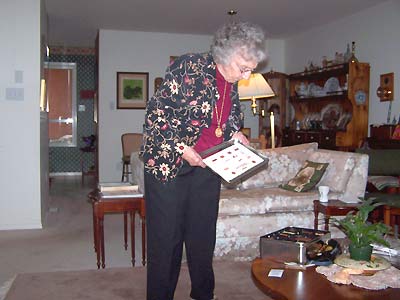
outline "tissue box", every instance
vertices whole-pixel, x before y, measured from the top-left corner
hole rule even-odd
[[[269,256],[273,256],[277,259],[289,262],[306,263],[306,251],[309,246],[319,241],[325,241],[329,240],[331,235],[329,231],[317,230],[290,226],[260,237],[260,257]]]

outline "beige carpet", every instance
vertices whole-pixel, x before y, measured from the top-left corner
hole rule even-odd
[[[37,273],[30,273],[18,274],[4,300],[89,300],[93,299],[100,300],[120,300],[145,299],[146,275],[146,267],[136,267],[134,268],[112,268],[101,270],[73,271],[68,271]],[[251,279],[250,262],[215,262],[214,267],[216,278],[216,294],[220,300],[259,300],[270,299],[257,289]],[[182,264],[182,269],[175,296],[175,300],[189,300],[190,283],[187,266]]]

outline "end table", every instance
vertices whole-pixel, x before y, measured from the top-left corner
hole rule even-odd
[[[318,214],[320,213],[324,214],[325,224],[324,230],[329,231],[329,220],[331,216],[345,216],[348,212],[352,211],[357,210],[359,203],[348,203],[338,200],[330,200],[327,202],[321,202],[318,200],[314,200],[314,229],[318,229]]]
[[[124,241],[125,251],[127,248],[127,214],[130,214],[130,223],[132,266],[135,266],[135,213],[138,212],[141,219],[142,227],[142,264],[145,265],[145,220],[145,200],[143,196],[137,197],[128,196],[120,197],[117,196],[113,197],[103,197],[97,188],[88,195],[89,200],[92,202],[93,214],[94,246],[97,257],[97,267],[105,268],[105,256],[104,233],[104,218],[105,214],[114,213],[124,213]]]

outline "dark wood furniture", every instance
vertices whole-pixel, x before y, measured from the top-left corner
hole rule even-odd
[[[135,213],[139,213],[142,225],[142,264],[145,265],[145,201],[143,197],[125,197],[103,198],[97,189],[89,194],[88,196],[92,203],[93,211],[94,248],[97,256],[97,267],[105,268],[105,254],[104,231],[104,218],[105,214],[114,213],[124,213],[124,243],[125,251],[127,248],[127,215],[130,215],[130,222],[132,266],[135,264]]]
[[[81,179],[82,185],[84,184],[84,180],[85,176],[93,176],[95,177],[97,183],[97,154],[96,147],[82,147],[81,149],[80,147],[81,157],[81,172],[82,174]],[[85,159],[84,155],[94,155],[94,165],[89,167],[88,169],[85,169],[85,163],[84,165]]]
[[[396,224],[396,220],[392,220],[392,218],[396,218],[400,217],[400,207],[393,207],[388,205],[384,205],[384,222],[386,225],[391,226],[392,224]]]
[[[400,149],[400,140],[392,139],[393,134],[395,129],[397,125],[387,124],[381,125],[370,125],[370,136],[366,140],[368,147],[372,149]]]
[[[381,125],[370,125],[370,137],[375,138],[379,140],[391,139],[392,136],[397,125],[389,124],[383,124]]]
[[[327,130],[335,131],[335,146],[340,150],[355,150],[367,136],[368,132],[369,83],[370,67],[368,63],[346,63],[310,71],[306,71],[289,75],[289,101],[295,111],[295,117],[294,121],[299,121],[302,125],[300,129],[305,130],[310,130],[317,129],[322,131]],[[289,141],[292,143],[305,143],[307,140],[300,139]],[[315,86],[319,86],[324,92],[328,91],[330,93],[323,93]],[[292,121],[291,129],[296,129]],[[333,83],[339,83],[339,88]],[[307,133],[302,136],[307,139]]]
[[[315,267],[309,267],[305,270],[285,269],[283,262],[280,262],[278,258],[273,257],[256,258],[252,263],[251,271],[253,280],[257,287],[274,300],[336,300],[347,299],[379,300],[383,299],[388,300],[400,299],[400,289],[389,288],[377,291],[360,288],[350,285],[335,284],[326,279],[324,275],[320,274],[315,271]],[[268,273],[272,268],[284,269],[284,273],[281,278],[273,277],[268,277]]]
[[[318,229],[318,217],[319,213],[324,214],[324,218],[325,222],[324,230],[329,230],[329,220],[331,216],[345,216],[348,212],[352,211],[357,210],[358,204],[356,203],[348,203],[338,200],[331,200],[323,203],[318,200],[314,200],[314,229]]]
[[[283,129],[283,135],[282,146],[288,146],[300,144],[304,143],[317,142],[319,148],[323,149],[327,149],[336,150],[336,131],[328,130],[296,130],[288,128]]]

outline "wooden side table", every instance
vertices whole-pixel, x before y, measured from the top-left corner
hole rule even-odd
[[[125,248],[126,250],[127,222],[126,214],[129,214],[130,218],[130,231],[131,243],[132,267],[135,263],[135,213],[138,212],[141,219],[142,227],[142,264],[145,265],[145,201],[144,197],[126,197],[104,198],[97,190],[90,193],[88,197],[92,201],[93,213],[94,244],[94,248],[97,256],[97,267],[105,268],[105,256],[104,233],[104,215],[108,213],[124,213],[124,228]]]
[[[338,200],[330,200],[327,202],[321,202],[318,200],[314,200],[314,229],[318,229],[318,214],[320,213],[324,214],[325,224],[324,230],[329,231],[329,220],[331,216],[345,216],[348,212],[352,211],[357,210],[358,204],[356,203],[348,203]]]

